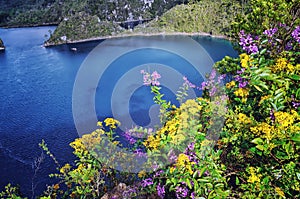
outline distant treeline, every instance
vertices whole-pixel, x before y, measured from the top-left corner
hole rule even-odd
[[[0,0],[0,26],[30,26],[48,24],[57,24],[62,21],[65,17],[69,17],[78,12],[84,12],[93,16],[97,16],[101,20],[105,20],[118,22],[125,21],[129,19],[137,19],[141,18],[146,19],[154,18],[161,15],[168,10],[176,5],[188,3],[188,0],[79,0],[81,1],[73,0]]]

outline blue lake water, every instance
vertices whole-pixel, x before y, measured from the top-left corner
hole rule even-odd
[[[48,174],[55,172],[55,165],[46,155],[36,176],[34,177],[33,161],[41,154],[38,144],[43,138],[52,152],[62,164],[66,162],[74,160],[71,148],[67,145],[78,136],[73,116],[72,101],[72,96],[76,79],[86,58],[89,58],[91,53],[96,46],[104,41],[98,41],[47,48],[41,47],[49,30],[53,31],[56,27],[36,27],[34,28],[0,29],[0,35],[6,46],[5,52],[0,52],[0,178],[0,191],[8,183],[19,184],[23,193],[27,196],[32,196],[31,184],[37,185],[35,195],[41,194],[47,184],[56,180],[49,180]],[[95,101],[95,111],[99,120],[114,115],[111,109],[114,86],[124,75],[134,67],[147,68],[147,64],[151,63],[171,66],[197,84],[203,81],[194,69],[190,67],[191,63],[184,58],[164,49],[146,48],[122,54],[108,65],[97,85],[95,85],[95,96],[91,96]],[[153,105],[152,98],[146,98],[149,89],[142,86],[142,75],[138,74],[141,79],[136,79],[140,86],[133,90],[131,95],[128,99],[129,108],[133,119],[137,124],[146,125],[150,122],[147,110]],[[193,37],[207,52],[214,62],[219,60],[226,55],[235,56],[237,55],[228,41],[206,37]],[[164,90],[171,101],[176,97],[166,86]],[[89,116],[82,115],[82,121],[89,121]],[[187,68],[181,68],[180,64],[184,64]],[[106,51],[110,49],[109,45],[105,47]],[[77,51],[69,50],[76,47]],[[121,64],[125,67],[117,68]],[[86,78],[86,82],[91,80]],[[115,53],[112,49],[111,53]]]

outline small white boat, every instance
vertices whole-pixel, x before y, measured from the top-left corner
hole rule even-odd
[[[72,51],[77,51],[77,48],[73,47],[75,48],[71,48]]]

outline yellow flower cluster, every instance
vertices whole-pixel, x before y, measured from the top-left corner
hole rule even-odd
[[[235,86],[236,85],[235,81],[232,81],[226,84],[226,88],[230,89],[231,88]]]
[[[297,112],[296,114],[292,114],[294,113],[297,111],[294,111],[290,114],[286,112],[278,111],[280,112],[275,112],[274,114],[275,118],[275,122],[279,124],[279,128],[285,128],[292,125],[294,122],[296,116],[297,118]]]
[[[187,129],[195,128],[197,125],[196,119],[200,116],[200,111],[202,110],[202,106],[197,102],[194,100],[187,100],[186,102],[182,104],[179,108],[175,110],[175,115],[172,119],[168,120],[164,126],[159,130],[157,131],[156,135],[152,135],[150,136],[143,142],[144,146],[145,146],[151,149],[157,149],[163,145],[162,140],[163,142],[166,137],[169,142],[173,144],[178,145],[184,141],[188,135],[185,133],[187,133]],[[164,139],[161,137],[165,137]],[[195,132],[197,132],[196,129]]]
[[[242,113],[239,113],[238,115],[238,119],[240,123],[246,124],[250,124],[251,123],[251,119],[248,117],[246,117],[248,116]]]
[[[285,194],[284,193],[279,187],[275,187],[275,191],[277,194],[283,198],[285,198]]]
[[[274,72],[278,72],[285,71],[290,73],[295,71],[296,68],[293,65],[288,62],[286,58],[279,58],[278,60],[277,58],[275,65],[272,66],[272,71]]]
[[[274,126],[272,126],[265,122],[261,122],[263,123],[259,123],[257,126],[251,127],[250,128],[251,132],[252,132],[257,135],[261,135],[261,137],[266,138],[268,140],[272,140],[276,135],[278,138],[278,134],[275,133],[275,129]]]
[[[112,129],[118,128],[116,127],[120,125],[120,122],[119,121],[114,119],[115,118],[106,118],[104,121],[105,125],[111,128]]]
[[[242,98],[242,102],[244,102],[245,103],[249,94],[249,91],[247,89],[243,88],[238,88],[234,93],[237,97],[241,97]]]
[[[73,152],[76,154],[83,153],[87,153],[87,150],[91,150],[95,149],[96,145],[100,143],[101,139],[101,135],[102,135],[105,133],[103,129],[96,129],[95,131],[89,134],[86,134],[81,137],[83,138],[78,138],[74,140],[76,141],[71,142],[70,145],[75,151]]]
[[[182,153],[180,154],[179,155],[176,162],[176,167],[181,168],[182,168],[186,169],[189,174],[193,174],[192,167],[193,163],[194,165],[195,163],[190,161],[188,156]]]
[[[255,174],[258,172],[256,172],[254,167],[250,167],[249,170],[250,175],[247,181],[247,182],[252,183],[260,183],[260,178],[263,176],[260,174]]]
[[[141,178],[145,176],[147,175],[145,174],[147,174],[145,170],[141,170],[138,174],[138,177]]]
[[[190,127],[190,123],[193,119],[197,119],[200,115],[200,111],[201,111],[203,107],[198,103],[194,100],[190,99],[188,100],[180,106],[179,110],[180,110],[179,118],[180,120],[180,130],[183,130]]]
[[[70,163],[69,165],[68,163],[66,164],[62,167],[61,167],[59,171],[61,172],[59,173],[66,174],[71,168]]]
[[[176,169],[176,167],[170,167],[170,173],[172,174]]]
[[[143,143],[144,146],[149,148],[150,149],[154,149],[154,150],[159,148],[160,144],[160,141],[161,139],[159,134],[158,134],[155,136],[152,135],[148,136],[148,137]]]
[[[86,147],[85,146],[82,142],[81,138],[79,138],[75,139],[72,143],[71,141],[70,145],[74,150],[74,154],[78,154],[84,151],[86,151]]]
[[[265,95],[267,96],[262,96],[259,102],[259,105],[261,105],[264,101],[269,99],[270,97],[270,95]]]
[[[247,53],[243,53],[239,55],[240,59],[241,66],[244,68],[249,68],[250,63],[251,59],[250,59],[249,55],[245,54]]]

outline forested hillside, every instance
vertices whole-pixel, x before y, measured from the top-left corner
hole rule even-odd
[[[65,17],[67,17],[79,12],[84,12],[90,15],[99,17],[101,20],[118,21],[124,21],[131,18],[135,19],[142,18],[153,18],[160,15],[177,4],[187,3],[187,0],[79,0],[81,1],[73,0],[0,0],[0,26],[29,26],[47,24],[57,24]]]

